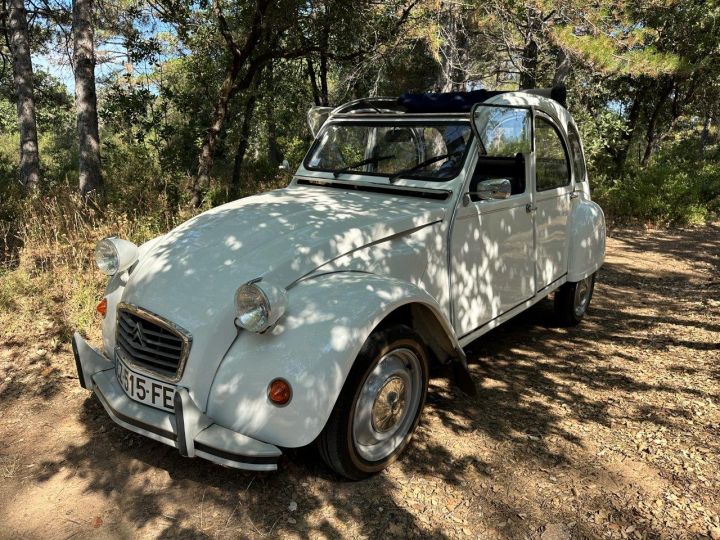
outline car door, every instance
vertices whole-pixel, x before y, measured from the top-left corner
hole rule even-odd
[[[534,121],[535,153],[535,175],[533,208],[535,216],[536,266],[536,290],[540,291],[565,275],[568,267],[568,247],[567,228],[572,196],[571,171],[567,145],[560,129],[551,117],[536,111]]]
[[[457,207],[450,237],[451,285],[455,330],[461,338],[533,296],[535,289],[535,266],[533,236],[533,214],[527,211],[533,201],[530,184],[531,142],[531,111],[523,108],[489,106],[477,107],[473,119],[476,124],[476,147],[474,168],[465,183],[464,194]],[[475,195],[482,181],[509,178],[513,189],[506,199],[484,200]]]

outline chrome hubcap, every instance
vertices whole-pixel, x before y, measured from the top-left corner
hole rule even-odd
[[[422,373],[420,361],[417,355],[409,349],[401,348],[389,352],[381,358],[367,377],[358,395],[353,416],[353,441],[358,454],[365,460],[374,462],[383,460],[392,454],[402,443],[412,426],[422,397]]]
[[[378,394],[373,405],[372,414],[372,424],[374,429],[379,432],[384,432],[394,427],[402,417],[405,411],[406,399],[405,383],[402,377],[394,376],[387,380]]]
[[[576,287],[574,302],[574,309],[576,317],[582,316],[585,312],[589,303],[591,290],[591,284],[592,276],[591,276],[579,282]]]

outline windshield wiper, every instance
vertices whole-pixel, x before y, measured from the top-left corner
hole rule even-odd
[[[390,183],[394,183],[399,177],[403,176],[421,169],[436,162],[453,157],[453,156],[462,155],[462,152],[457,151],[450,153],[444,154],[432,157],[414,166],[397,172],[390,175],[388,179]]]
[[[385,156],[378,156],[366,159],[356,163],[351,164],[343,168],[332,171],[335,178],[338,178],[340,174],[341,174],[355,168],[370,164],[378,163],[378,162],[394,158],[396,155],[387,155]]]

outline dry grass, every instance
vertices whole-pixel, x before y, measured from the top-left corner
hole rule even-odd
[[[48,319],[60,326],[59,339],[69,338],[69,329],[74,328],[87,332],[95,327],[94,308],[104,286],[105,278],[96,268],[94,260],[94,246],[100,238],[115,235],[130,239],[139,244],[172,228],[189,216],[189,212],[158,212],[147,218],[117,210],[110,206],[101,210],[93,204],[84,204],[76,194],[62,194],[52,197],[40,197],[27,201],[20,218],[16,223],[3,223],[0,233],[5,239],[5,245],[23,245],[22,249],[6,256],[0,275],[0,339],[11,341],[15,335],[38,339],[45,334]]]

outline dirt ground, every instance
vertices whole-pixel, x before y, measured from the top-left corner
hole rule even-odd
[[[538,538],[544,540],[575,538],[720,538],[720,225],[677,231],[613,231],[589,315],[577,329],[553,327],[551,302],[546,301],[469,346],[470,369],[482,392],[476,400],[463,396],[442,377],[433,381],[421,424],[413,443],[401,460],[380,475],[365,482],[349,483],[332,476],[309,449],[286,454],[277,473],[255,474],[226,469],[203,461],[180,458],[176,450],[125,431],[111,423],[96,399],[78,386],[69,345],[57,342],[58,331],[48,319],[44,335],[61,353],[47,353],[52,346],[15,340],[0,345],[0,537],[7,538],[293,538]]]

